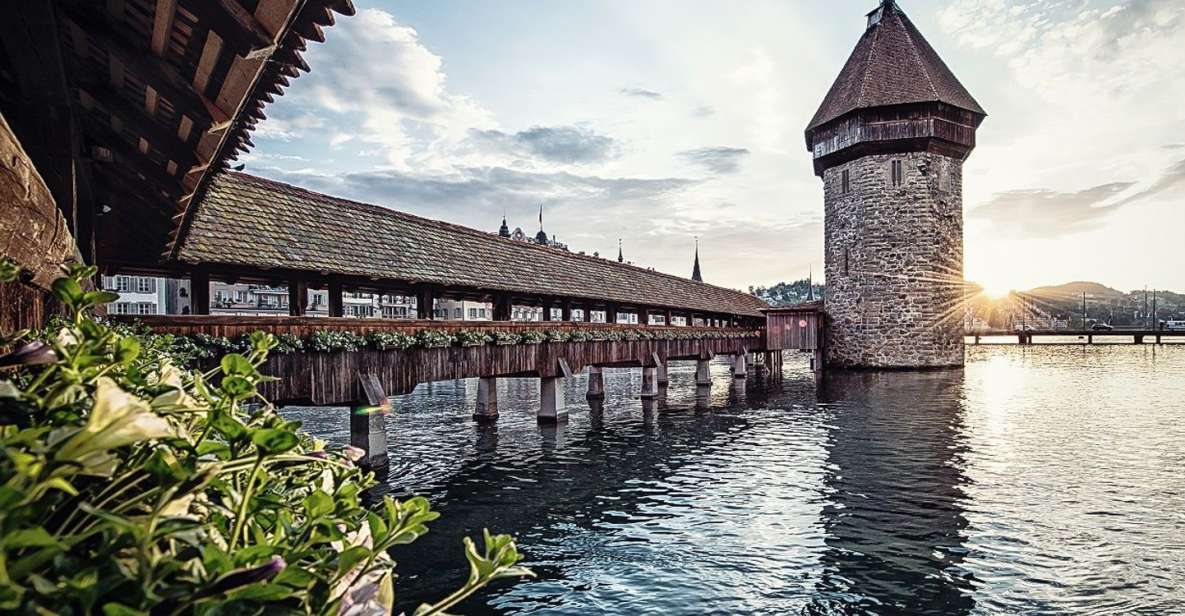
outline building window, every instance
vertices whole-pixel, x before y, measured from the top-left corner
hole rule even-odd
[[[473,320],[477,319],[477,309],[475,308],[469,308],[468,311],[468,318],[469,320]]]
[[[116,276],[116,290],[119,292],[129,292],[131,288],[130,278],[126,276]]]
[[[841,194],[850,194],[850,173],[848,169],[844,169],[841,173]]]
[[[135,284],[136,292],[141,293],[156,293],[156,282],[155,278],[145,277],[137,277],[135,280]]]
[[[901,160],[893,160],[891,163],[891,181],[893,186],[901,186],[903,183],[903,165]]]
[[[155,314],[155,305],[150,303],[142,302],[136,303],[136,313],[143,315]]]
[[[129,304],[126,302],[117,302],[111,305],[113,314],[128,314],[128,310]]]

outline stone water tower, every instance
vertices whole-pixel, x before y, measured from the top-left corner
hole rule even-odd
[[[824,180],[826,303],[828,321],[826,355],[828,366],[860,368],[916,368],[961,366],[963,362],[963,247],[962,164],[974,147],[976,130],[987,115],[893,0],[886,0],[868,15],[867,28],[806,130],[806,143],[813,156],[815,173]]]

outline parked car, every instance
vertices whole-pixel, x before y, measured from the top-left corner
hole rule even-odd
[[[1091,326],[1091,330],[1096,331],[1113,331],[1114,328],[1110,325],[1105,323],[1096,323]]]

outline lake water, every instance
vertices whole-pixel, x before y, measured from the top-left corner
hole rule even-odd
[[[646,408],[638,398],[641,371],[606,371],[606,402],[589,408],[582,377],[568,383],[569,422],[559,426],[538,426],[532,412],[538,386],[531,380],[504,380],[499,388],[501,416],[495,427],[473,423],[474,380],[422,385],[414,394],[397,398],[397,412],[389,417],[392,493],[426,495],[443,514],[423,539],[398,551],[400,608],[414,610],[413,599],[442,597],[467,576],[460,539],[486,528],[515,535],[538,579],[501,582],[464,604],[459,613],[595,614],[803,613],[808,614],[1165,614],[1185,610],[1185,347],[1121,345],[1018,347],[970,346],[965,371],[831,374],[818,387],[803,356],[789,355],[780,377],[758,374],[734,382],[724,363],[714,364],[711,392],[696,391],[692,364],[673,365],[665,397]],[[340,445],[348,439],[343,409],[288,409],[310,431]]]

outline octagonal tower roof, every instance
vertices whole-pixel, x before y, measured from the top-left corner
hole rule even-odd
[[[894,0],[883,0],[880,7],[868,14],[868,26],[807,128],[808,133],[855,110],[914,103],[943,103],[985,116],[986,112],[959,81]]]

